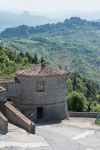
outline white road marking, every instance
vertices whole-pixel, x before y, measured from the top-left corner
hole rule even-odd
[[[95,133],[95,131],[93,130],[88,130],[84,132],[83,133],[76,136],[71,139],[76,140],[77,140],[87,137],[89,135],[91,135]]]
[[[8,141],[4,142],[6,141],[0,141],[0,148],[9,147],[13,146],[14,147],[28,148],[34,148],[45,147],[50,146],[48,144],[43,142],[30,143],[26,143],[22,142],[24,143],[20,142],[9,142],[11,141],[7,142]]]

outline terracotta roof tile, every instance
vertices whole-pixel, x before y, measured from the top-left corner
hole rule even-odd
[[[28,76],[42,76],[57,75],[61,75],[66,73],[66,71],[65,70],[60,68],[56,68],[52,66],[48,65],[43,66],[40,64],[36,65],[33,65],[33,67],[28,69],[27,69],[17,72],[17,75]]]
[[[14,82],[14,78],[10,79],[0,79],[0,84],[5,83],[10,83]]]

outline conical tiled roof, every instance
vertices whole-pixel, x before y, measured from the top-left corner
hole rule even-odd
[[[48,65],[43,65],[39,64],[37,65],[33,65],[33,67],[28,69],[27,69],[17,72],[17,75],[26,76],[44,76],[57,75],[61,75],[66,73],[66,71],[64,69],[58,68]]]

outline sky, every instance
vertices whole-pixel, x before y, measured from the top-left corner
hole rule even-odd
[[[21,11],[38,12],[42,12],[40,13],[49,12],[69,10],[73,10],[85,12],[93,12],[100,11],[100,0],[0,0],[0,10],[3,11],[1,10],[12,11]]]

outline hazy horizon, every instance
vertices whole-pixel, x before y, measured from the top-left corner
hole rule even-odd
[[[100,19],[100,0],[69,0],[71,1],[67,0],[0,0],[0,11],[4,11],[16,13],[21,13],[25,11],[26,11],[33,15],[40,16],[46,16],[44,17],[54,18],[60,21],[61,20],[63,20],[72,16],[75,16],[80,17],[86,19],[94,20],[95,19]]]

